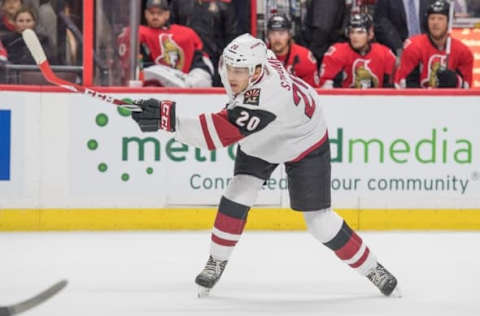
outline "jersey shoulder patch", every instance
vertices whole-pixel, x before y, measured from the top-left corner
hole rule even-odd
[[[246,91],[244,94],[243,104],[254,105],[258,106],[260,103],[260,97],[261,89],[259,88],[254,88]]]
[[[265,128],[269,124],[276,119],[276,115],[268,111],[256,109],[250,109],[239,106],[227,110],[228,120],[238,128],[242,135],[247,136],[251,134],[259,131]]]

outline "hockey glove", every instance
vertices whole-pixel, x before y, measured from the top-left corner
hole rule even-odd
[[[142,131],[143,132],[154,132],[160,129],[170,132],[175,132],[175,101],[163,100],[160,101],[152,98],[147,100],[142,99],[135,102],[135,104],[141,107],[143,111],[141,112],[132,112],[132,117],[137,123]]]
[[[438,87],[441,88],[456,88],[458,84],[458,82],[457,73],[451,70],[447,69],[439,69],[437,72]]]

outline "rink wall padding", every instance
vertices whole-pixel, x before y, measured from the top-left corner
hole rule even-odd
[[[173,135],[164,133],[141,133],[128,114],[111,105],[78,94],[66,93],[54,87],[0,86],[0,171],[0,231],[66,230],[211,229],[217,205],[232,176],[236,146],[211,152],[175,142]],[[319,91],[329,128],[332,157],[332,205],[354,228],[364,230],[480,230],[480,90],[406,90],[332,90]],[[261,191],[247,223],[247,229],[274,230],[305,230],[302,215],[289,209],[288,185],[284,169],[278,168]],[[101,90],[119,97],[172,99],[177,102],[179,115],[195,116],[203,112],[218,112],[228,100],[222,89],[138,89],[110,88]]]

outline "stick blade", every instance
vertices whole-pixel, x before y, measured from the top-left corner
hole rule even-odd
[[[23,31],[22,36],[35,61],[36,61],[37,65],[39,65],[45,61],[47,60],[45,53],[37,36],[34,31],[30,29],[27,29]]]
[[[16,315],[24,312],[33,308],[46,301],[60,291],[68,284],[68,280],[61,280],[33,297],[24,301],[7,307],[10,315]]]

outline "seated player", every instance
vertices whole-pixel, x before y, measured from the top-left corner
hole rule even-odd
[[[406,40],[399,68],[395,77],[395,86],[398,88],[406,88],[406,78],[415,68],[419,67],[421,71],[418,80],[418,87],[427,88],[462,88],[467,89],[471,87],[473,75],[473,55],[470,49],[460,41],[451,37],[448,33],[448,23],[452,23],[449,19],[450,4],[444,0],[437,0],[429,6],[427,13],[427,34],[416,35]],[[449,44],[450,46],[450,54],[447,54]]]
[[[293,42],[291,31],[292,25],[290,20],[284,15],[278,14],[274,14],[269,20],[267,24],[267,38],[270,49],[274,52],[276,56],[283,64],[287,71],[302,79],[314,87],[318,87],[319,85],[318,66],[315,58],[310,50]]]
[[[203,43],[194,30],[188,27],[169,23],[170,11],[167,0],[147,0],[145,15],[147,26],[139,25],[139,41],[143,57],[143,62],[154,65],[144,69],[145,85],[158,85],[180,87],[211,87],[212,83],[213,66],[209,58],[203,51]],[[128,69],[128,56],[129,30],[125,30],[119,37],[119,51],[124,63],[124,69]]]
[[[331,88],[335,87],[350,88],[370,88],[393,87],[392,80],[395,64],[395,57],[392,51],[387,47],[381,44],[373,42],[374,36],[372,18],[367,14],[362,13],[352,15],[348,24],[346,31],[348,42],[344,43],[338,43],[331,46],[323,58],[320,74],[320,84],[322,88]]]

